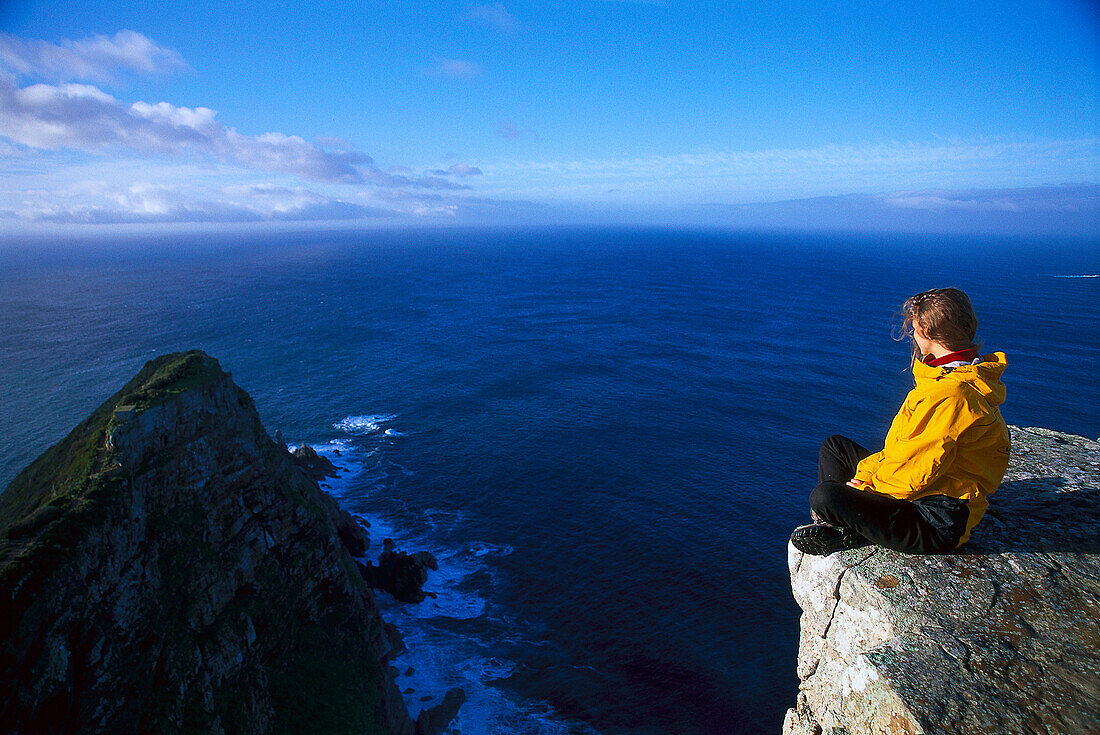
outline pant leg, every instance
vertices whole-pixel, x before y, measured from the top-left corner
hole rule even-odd
[[[928,521],[913,502],[898,499],[878,493],[856,489],[842,482],[825,481],[819,484],[810,495],[810,505],[814,512],[826,522],[853,529],[875,544],[901,552],[926,554],[950,552],[955,546],[959,536],[946,534]]]
[[[831,435],[823,442],[819,451],[818,472],[818,483],[829,482],[836,482],[845,483],[853,478],[859,461],[870,455],[871,451],[842,435]]]

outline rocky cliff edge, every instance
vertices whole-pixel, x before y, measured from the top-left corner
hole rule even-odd
[[[795,599],[803,610],[798,660],[799,694],[784,723],[784,735],[980,733],[1100,733],[1100,442],[1041,429],[1012,427],[1012,457],[1006,477],[992,499],[989,511],[964,548],[945,556],[910,556],[871,546],[822,557],[805,556],[788,545],[788,561]]]
[[[0,497],[0,732],[315,733],[413,733],[415,729],[389,671],[390,642],[373,597],[340,536],[355,535],[333,500],[297,467],[292,456],[265,433],[252,401],[210,357],[199,351],[158,357],[63,440],[22,472]]]

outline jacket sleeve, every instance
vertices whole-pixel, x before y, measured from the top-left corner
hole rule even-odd
[[[870,455],[859,462],[857,466],[853,481],[864,484],[871,484],[876,471],[882,460],[884,454],[883,450]]]
[[[950,467],[956,455],[958,437],[973,420],[965,402],[958,395],[922,396],[909,405],[904,405],[891,428],[885,446],[868,482],[875,491],[903,499],[919,496],[934,488],[936,482]]]

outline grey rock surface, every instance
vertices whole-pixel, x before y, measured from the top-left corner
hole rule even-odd
[[[884,733],[1099,733],[1100,724],[1100,442],[1038,428],[1012,427],[1012,455],[1008,471],[970,542],[952,554],[940,556],[907,555],[872,546],[821,557],[806,556],[788,545],[788,560],[794,597],[803,610],[798,661],[799,695],[783,722],[785,735]]]

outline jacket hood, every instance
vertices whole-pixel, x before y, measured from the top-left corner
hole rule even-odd
[[[951,368],[947,367],[931,367],[918,360],[913,363],[914,378],[919,387],[929,388],[936,383],[946,381],[969,384],[976,390],[993,406],[997,406],[1004,402],[1006,393],[1005,387],[1001,381],[1001,376],[1008,364],[1004,352],[996,352],[982,357],[979,363]]]

